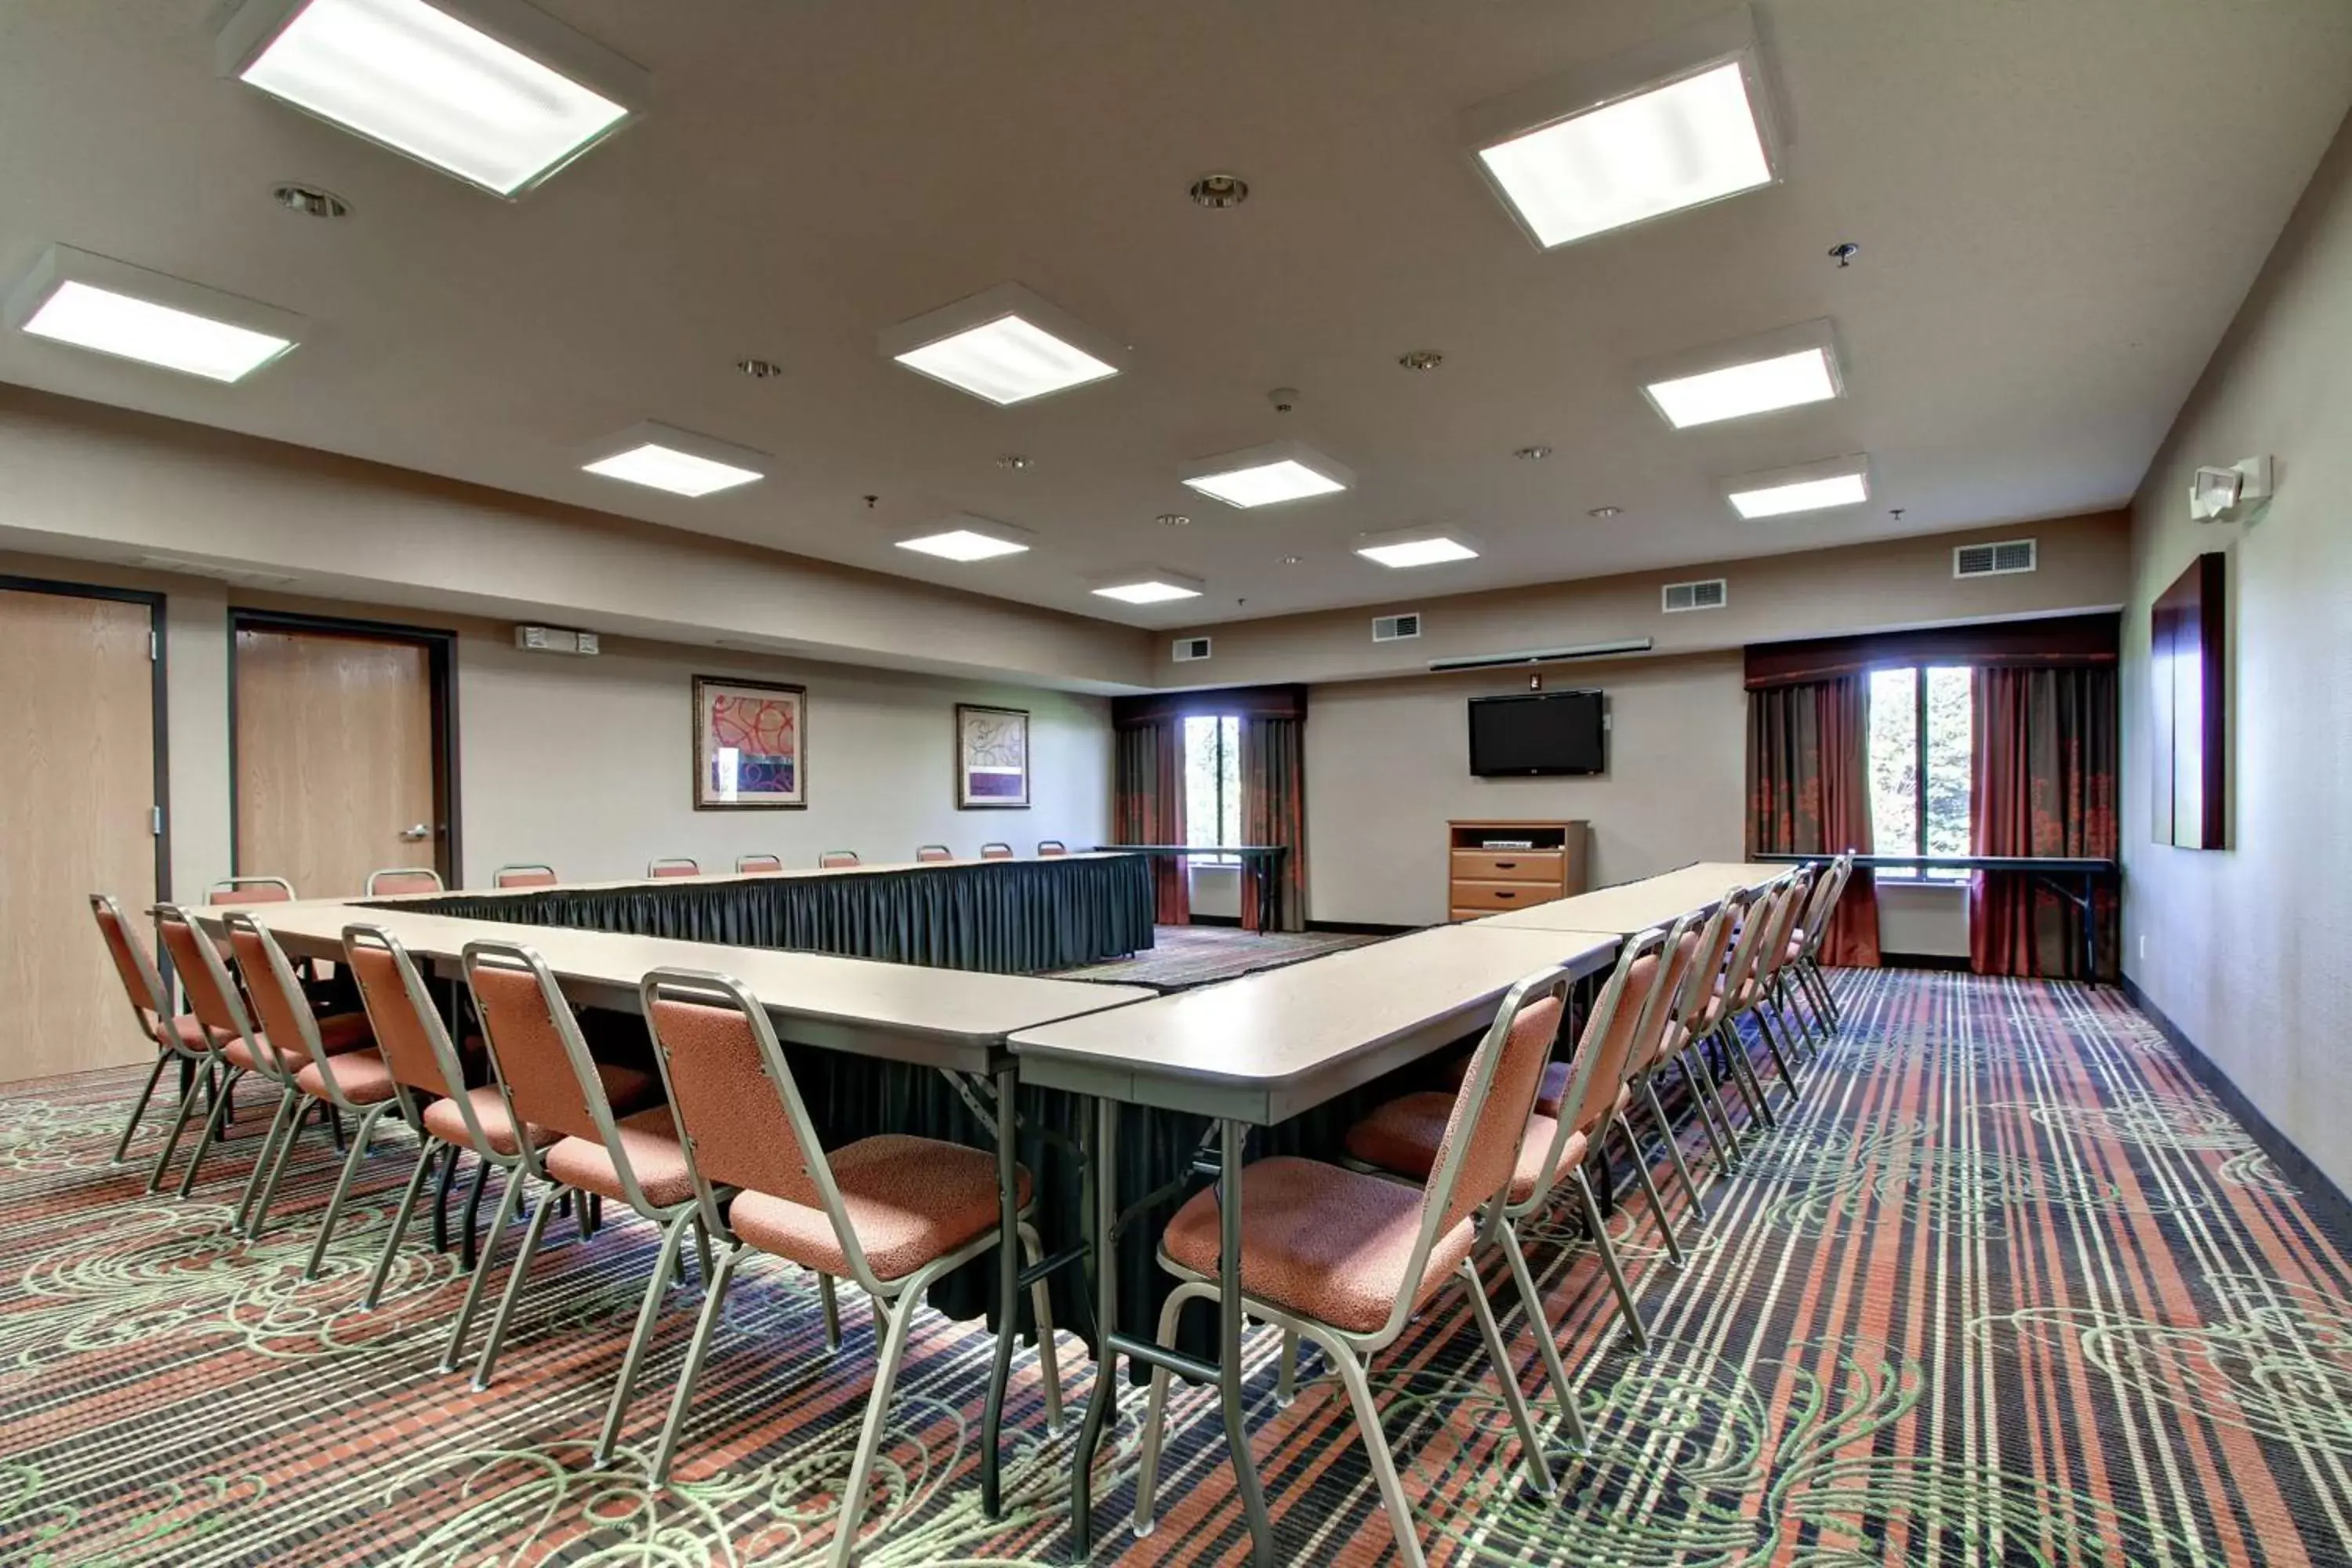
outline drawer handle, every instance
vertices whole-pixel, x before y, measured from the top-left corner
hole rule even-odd
[[[1517,868],[1517,863],[1514,861],[1496,860],[1495,864],[1496,869],[1510,869]]]
[[[1516,892],[1511,890],[1496,889],[1493,896],[1502,900],[1508,900],[1516,897]]]

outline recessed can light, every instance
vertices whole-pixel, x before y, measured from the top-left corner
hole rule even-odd
[[[1167,527],[1181,527],[1189,525],[1192,520],[1188,514],[1170,512],[1159,514],[1156,520],[1160,525]]]
[[[1591,510],[1587,515],[1598,520],[1607,520],[1622,515],[1622,509],[1613,505],[1603,505]]]
[[[1548,445],[1538,444],[1517,448],[1513,454],[1517,459],[1535,461],[1539,461],[1552,456],[1553,448]]]
[[[1190,196],[1194,205],[1206,208],[1220,210],[1237,206],[1246,200],[1250,192],[1249,184],[1238,175],[1229,173],[1211,173],[1194,181],[1190,187]]]
[[[1398,362],[1401,366],[1412,371],[1422,372],[1433,370],[1444,363],[1443,353],[1428,350],[1411,351],[1399,356]]]
[[[1280,558],[1280,563],[1288,566],[1293,566],[1302,563],[1303,557],[1297,554],[1288,554]]]
[[[338,219],[348,216],[351,210],[348,202],[334,194],[319,187],[291,183],[276,185],[272,192],[273,200],[288,210],[299,215],[331,219]]]
[[[1034,460],[1024,454],[1007,453],[999,456],[996,459],[996,465],[1001,468],[1012,471],[1024,471],[1032,466]]]
[[[780,377],[784,374],[784,367],[776,362],[756,357],[746,357],[736,362],[736,368],[742,374],[752,380],[766,380]]]

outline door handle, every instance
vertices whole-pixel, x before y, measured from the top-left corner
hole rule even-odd
[[[428,825],[421,823],[413,826],[402,831],[398,837],[404,841],[414,842],[425,840],[431,837],[431,830]]]

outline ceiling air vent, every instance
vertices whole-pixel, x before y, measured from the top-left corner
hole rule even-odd
[[[1418,612],[1375,617],[1372,623],[1372,641],[1381,643],[1417,638],[1422,635],[1422,617]]]
[[[1212,654],[1212,638],[1204,636],[1175,639],[1172,644],[1172,658],[1179,663],[1209,659]]]
[[[1953,575],[1958,578],[1989,575],[2026,574],[2037,571],[2037,541],[2027,539],[1957,547],[1953,551]]]
[[[1727,602],[1727,579],[1713,579],[1664,584],[1662,594],[1662,609],[1665,614],[1725,608]]]

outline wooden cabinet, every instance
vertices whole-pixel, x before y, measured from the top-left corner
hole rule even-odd
[[[1449,822],[1449,919],[1462,921],[1550,901],[1587,890],[1588,824],[1581,821],[1544,821],[1458,820]]]

